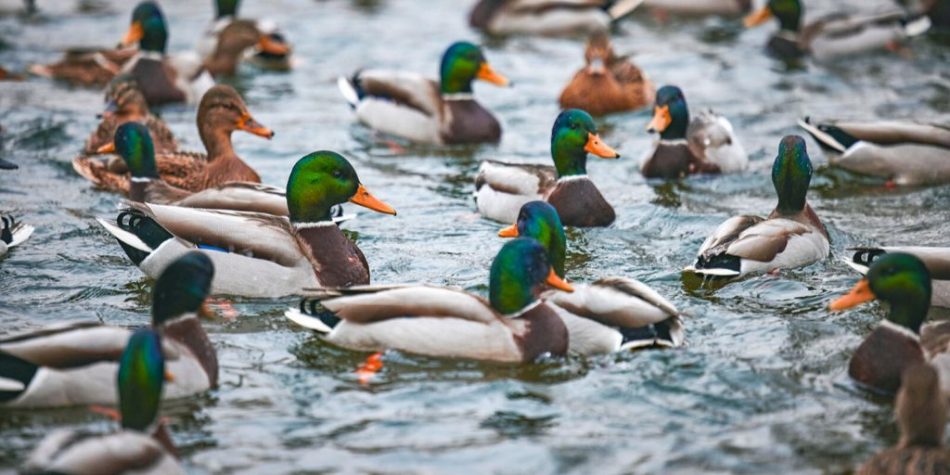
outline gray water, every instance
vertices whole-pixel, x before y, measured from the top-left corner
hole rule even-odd
[[[623,154],[621,161],[590,161],[589,173],[619,214],[611,228],[569,231],[568,275],[574,282],[621,274],[648,282],[688,314],[688,346],[681,349],[549,361],[518,367],[430,359],[387,351],[384,370],[365,388],[352,373],[367,355],[333,347],[282,319],[282,311],[297,300],[233,301],[239,318],[204,322],[222,360],[220,389],[164,406],[187,469],[195,473],[404,472],[537,473],[841,473],[897,440],[890,402],[858,391],[845,375],[849,355],[884,313],[877,304],[834,315],[826,310],[827,302],[853,285],[857,277],[839,261],[853,244],[950,245],[950,187],[890,190],[877,183],[824,169],[825,157],[812,140],[807,146],[819,169],[809,199],[832,235],[832,256],[808,268],[748,279],[717,289],[680,276],[704,238],[726,217],[739,213],[768,213],[776,202],[768,173],[780,137],[797,131],[794,120],[803,115],[946,120],[950,115],[949,52],[932,38],[915,41],[911,56],[882,52],[831,64],[790,69],[765,57],[761,49],[774,25],[743,33],[737,21],[724,19],[676,20],[662,25],[640,12],[617,28],[616,49],[630,53],[655,83],[681,85],[693,110],[710,107],[730,118],[753,159],[750,171],[741,175],[693,178],[673,184],[649,183],[638,174],[637,161],[650,147],[647,110],[600,119],[603,139]],[[257,120],[277,131],[272,142],[236,132],[235,149],[269,183],[283,185],[295,160],[316,149],[335,149],[350,158],[367,188],[400,211],[397,218],[362,211],[346,226],[370,261],[374,283],[427,282],[486,292],[489,263],[502,243],[495,235],[501,225],[478,218],[470,192],[480,159],[549,163],[549,136],[559,92],[583,59],[579,39],[482,39],[466,25],[468,1],[245,0],[242,13],[276,19],[295,45],[299,66],[290,74],[264,73],[247,68],[228,81],[242,92]],[[32,239],[0,261],[0,334],[8,335],[59,322],[93,320],[122,326],[148,323],[150,283],[93,218],[114,215],[118,196],[93,190],[69,166],[103,106],[100,93],[33,78],[21,83],[0,83],[0,122],[4,129],[3,156],[22,168],[0,175],[0,207],[38,228]],[[476,85],[476,94],[503,122],[505,133],[500,145],[444,149],[393,145],[357,124],[335,88],[335,78],[363,66],[395,67],[435,74],[443,48],[459,38],[483,42],[492,65],[515,82],[513,89]],[[14,70],[55,59],[65,46],[114,44],[124,34],[133,2],[98,1],[81,13],[73,0],[40,1],[45,10],[37,17],[0,15],[0,64]],[[111,422],[80,408],[50,411],[0,411],[0,469],[16,467],[46,433],[61,426],[109,430]],[[170,26],[170,52],[192,48],[211,17],[211,1],[162,1]],[[192,107],[165,108],[162,115],[187,148],[200,150]],[[883,0],[834,2],[809,1],[810,15],[858,5],[871,9],[887,5]]]

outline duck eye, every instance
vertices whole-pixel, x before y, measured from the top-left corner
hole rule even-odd
[[[343,175],[341,171],[339,170],[334,170],[332,174],[333,176],[334,177],[338,179],[342,178]]]

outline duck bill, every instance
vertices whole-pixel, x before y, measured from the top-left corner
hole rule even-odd
[[[164,378],[166,382],[174,382],[175,380],[173,373],[166,369],[164,372]]]
[[[851,308],[873,300],[876,298],[871,289],[868,280],[865,278],[862,279],[853,287],[849,293],[833,301],[829,306],[830,310],[835,311],[839,311]]]
[[[115,146],[114,142],[110,142],[101,146],[97,149],[97,153],[101,154],[114,153],[115,153]]]
[[[545,282],[552,287],[567,292],[574,292],[574,288],[569,284],[557,275],[552,267],[549,272],[549,273]]]
[[[598,135],[592,133],[588,133],[588,139],[584,149],[586,152],[602,158],[608,158],[612,159],[619,158],[620,154],[611,147],[602,142],[602,141]]]
[[[476,75],[476,78],[502,87],[506,86],[510,83],[508,79],[495,71],[488,63],[482,63]]]
[[[765,22],[772,17],[772,14],[768,7],[763,7],[748,15],[743,19],[743,23],[746,28],[751,28],[760,25]]]
[[[669,106],[656,106],[654,109],[654,114],[652,119],[645,129],[650,132],[656,132],[661,133],[668,128],[672,121],[669,111]]]
[[[397,214],[395,209],[389,205],[375,197],[361,184],[360,184],[356,193],[349,201],[353,203],[381,213],[393,215]]]
[[[121,43],[122,46],[129,46],[134,44],[140,41],[144,36],[144,28],[140,22],[136,21],[131,24],[124,37]]]
[[[236,125],[236,128],[267,139],[271,139],[274,135],[273,131],[259,123],[251,117],[249,113],[244,113]]]
[[[274,55],[283,56],[290,53],[290,48],[286,43],[280,42],[268,35],[262,35],[257,45],[258,50],[262,52]]]
[[[519,236],[519,232],[516,223],[502,229],[498,232],[498,236],[504,238],[514,238]]]

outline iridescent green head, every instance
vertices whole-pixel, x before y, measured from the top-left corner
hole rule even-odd
[[[288,207],[291,221],[297,223],[311,223],[331,220],[331,207],[349,201],[379,212],[395,215],[395,210],[385,203],[372,196],[361,183],[355,171],[349,161],[339,154],[331,151],[316,151],[298,160],[291,173],[286,187]]]
[[[485,58],[480,48],[470,42],[455,42],[444,53],[441,61],[440,72],[441,81],[440,85],[442,94],[467,93],[472,93],[472,82],[477,78],[501,86],[508,85],[507,79],[494,71]]]
[[[672,140],[685,139],[690,119],[688,108],[683,92],[677,86],[667,85],[659,89],[656,94],[653,118],[647,127],[648,131],[660,133],[661,140]]]
[[[597,129],[592,117],[585,111],[578,109],[569,109],[561,112],[556,119],[552,128],[551,145],[551,153],[559,177],[578,175],[586,175],[587,154],[590,153],[602,158],[619,158],[620,156],[615,150],[603,143],[597,133]]]
[[[162,392],[165,379],[165,363],[159,334],[152,329],[140,329],[132,334],[120,359],[117,379],[119,406],[122,428],[144,432],[149,430],[157,420]]]
[[[217,18],[219,19],[227,16],[236,17],[238,8],[241,0],[216,0],[215,5],[216,3]]]
[[[489,291],[491,306],[501,314],[513,314],[523,309],[537,300],[539,295],[544,289],[546,284],[565,291],[574,290],[556,274],[548,261],[546,251],[536,239],[519,237],[506,243],[498,253],[491,266]]]
[[[773,164],[772,173],[772,179],[778,198],[778,204],[776,208],[781,214],[796,214],[805,208],[807,192],[813,172],[811,161],[807,153],[805,141],[800,136],[794,135],[784,136],[779,145],[778,154]]]
[[[522,206],[516,223],[500,231],[498,236],[505,237],[525,237],[537,240],[546,251],[548,260],[559,277],[565,278],[566,236],[558,213],[554,207],[545,201],[531,201]]]
[[[209,294],[215,270],[212,262],[207,255],[199,251],[191,251],[174,261],[162,272],[153,289],[152,301],[153,326],[158,327],[164,323],[184,315],[197,313]]]
[[[167,26],[162,11],[155,2],[141,2],[136,7],[133,12],[130,26],[121,44],[128,46],[137,42],[143,51],[147,51],[165,53],[168,35]]]
[[[117,128],[114,137],[114,151],[123,158],[133,178],[148,179],[155,179],[159,177],[155,160],[154,147],[149,131],[143,124],[136,122],[126,122]]]
[[[877,299],[888,303],[890,307],[887,319],[910,330],[915,333],[919,333],[920,328],[926,318],[931,301],[932,287],[930,272],[920,259],[910,254],[897,252],[884,254],[872,263],[865,278],[861,279],[849,293],[831,303],[831,310],[843,310]]]

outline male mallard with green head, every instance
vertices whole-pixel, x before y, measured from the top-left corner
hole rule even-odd
[[[153,329],[141,329],[132,334],[120,357],[118,371],[113,371],[115,383],[106,386],[113,393],[117,385],[120,431],[105,435],[59,429],[45,437],[29,456],[23,467],[23,473],[60,473],[91,474],[96,473],[185,474],[176,457],[176,451],[166,426],[158,414],[166,376],[166,364],[161,337]]]
[[[654,100],[655,88],[638,67],[631,62],[628,57],[616,55],[610,43],[609,36],[605,33],[593,34],[588,42],[585,52],[586,66],[577,72],[561,94],[559,101],[562,109],[578,108],[594,115],[601,115],[638,109],[646,106]]]
[[[644,0],[479,0],[469,15],[469,23],[471,27],[492,35],[514,35],[518,34],[551,36],[585,34],[608,31],[611,25],[630,14],[641,4]]]
[[[339,290],[329,289],[317,290],[296,309],[289,310],[285,316],[302,326],[324,333],[327,340],[342,347],[360,351],[382,351],[390,349],[431,356],[511,363],[529,363],[546,354],[561,356],[567,353],[569,333],[555,311],[538,296],[546,285],[569,292],[573,289],[558,277],[548,261],[546,252],[536,240],[524,238],[510,241],[501,248],[490,267],[489,300],[459,290],[427,286],[369,287]]]
[[[581,227],[608,226],[614,221],[616,213],[587,175],[587,153],[609,159],[620,158],[619,154],[601,141],[592,117],[582,110],[570,109],[559,114],[552,128],[551,153],[555,166],[515,164],[489,160],[481,163],[476,180],[476,203],[481,216],[497,221],[510,223],[516,220],[522,204],[535,200],[547,201],[556,208],[564,225]]]
[[[888,246],[884,247],[872,246],[861,246],[848,249],[855,252],[851,258],[845,261],[851,268],[865,275],[873,262],[885,254],[899,252],[913,255],[922,261],[927,267],[931,277],[932,296],[931,305],[950,309],[950,247],[898,246]]]
[[[661,88],[656,95],[653,118],[647,126],[648,131],[660,133],[654,148],[641,163],[641,173],[648,178],[681,178],[693,173],[736,173],[744,170],[748,163],[748,155],[735,135],[731,123],[724,117],[709,110],[702,112],[691,120],[685,97],[679,87],[667,85]]]
[[[157,153],[169,153],[178,151],[178,144],[174,136],[163,120],[150,112],[148,105],[136,82],[130,75],[120,74],[110,81],[105,93],[106,108],[101,115],[102,119],[98,127],[87,140],[83,148],[83,155],[97,154],[100,148],[112,142],[117,128],[127,122],[140,122],[148,129]]]
[[[695,264],[686,268],[686,271],[708,276],[737,277],[745,275],[806,266],[826,257],[830,249],[829,236],[823,224],[807,202],[806,197],[813,171],[804,140],[798,136],[788,135],[781,140],[772,170],[772,181],[778,196],[778,204],[767,218],[748,215],[736,216],[725,221],[704,242],[700,248]]]
[[[643,282],[623,277],[609,277],[600,279],[588,285],[571,284],[575,291],[570,293],[548,292],[541,296],[555,310],[565,323],[569,334],[569,350],[573,353],[585,355],[605,353],[650,347],[673,347],[683,345],[684,329],[676,307]],[[545,250],[554,271],[561,279],[565,278],[566,236],[557,212],[548,202],[532,201],[522,206],[517,222],[499,232],[500,237],[524,237],[536,240]]]
[[[783,60],[793,60],[809,55],[819,60],[826,60],[838,57],[852,55],[888,46],[904,39],[924,33],[930,28],[930,20],[925,16],[912,17],[902,10],[863,16],[833,15],[819,19],[807,25],[802,26],[803,6],[800,0],[769,0],[766,5],[746,17],[744,21],[745,26],[750,28],[761,24],[774,16],[780,24],[780,30],[771,36],[767,44],[768,53]]]
[[[451,144],[498,142],[501,137],[501,127],[496,118],[473,98],[472,83],[477,79],[501,86],[508,85],[508,80],[493,69],[486,60],[480,47],[468,42],[456,42],[449,47],[442,57],[439,83],[416,73],[380,70],[361,70],[349,78],[339,78],[338,85],[344,97],[353,108],[359,120],[374,130],[420,143]]]
[[[944,395],[950,395],[950,323],[946,321],[924,325],[930,305],[932,291],[930,274],[923,262],[912,255],[898,252],[885,254],[872,264],[865,278],[861,279],[847,295],[841,297],[830,304],[830,310],[837,311],[848,309],[869,301],[880,300],[887,303],[889,307],[886,317],[855,351],[849,363],[849,374],[855,381],[874,390],[893,393],[901,386],[901,374],[910,366],[928,361],[940,372]]]
[[[98,220],[118,241],[132,261],[150,276],[158,275],[168,262],[193,249],[199,249],[213,261],[217,271],[212,285],[214,293],[258,297],[275,297],[299,293],[304,288],[368,284],[370,279],[369,267],[360,249],[346,237],[333,221],[333,207],[348,201],[382,213],[395,215],[395,209],[376,198],[363,186],[351,164],[339,154],[328,151],[318,151],[301,158],[293,168],[287,185],[286,200],[290,218],[260,213],[185,208],[174,206],[133,203],[120,212],[114,223],[102,219]]]

